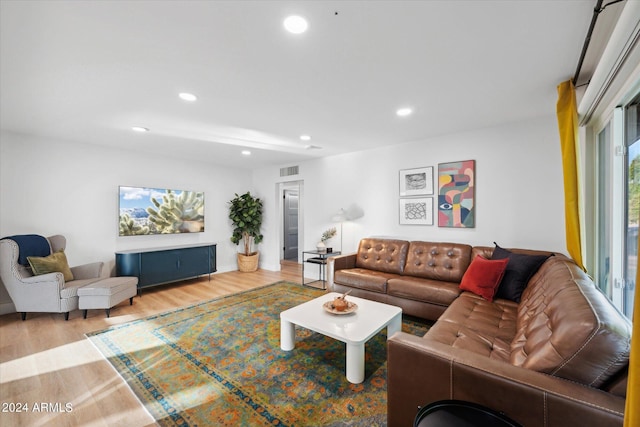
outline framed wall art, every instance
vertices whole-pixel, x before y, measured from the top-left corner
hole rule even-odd
[[[158,188],[119,186],[119,214],[118,218],[119,236],[154,235],[176,234],[200,232],[204,232],[205,228],[204,202],[204,192]]]
[[[433,225],[433,197],[426,197],[424,198],[411,198],[399,199],[400,207],[399,205],[400,225]]]
[[[475,227],[475,160],[468,160],[456,162],[438,164],[438,226],[442,227],[471,228]]]
[[[400,197],[413,196],[432,195],[434,191],[433,180],[433,167],[425,167],[421,168],[400,170]]]

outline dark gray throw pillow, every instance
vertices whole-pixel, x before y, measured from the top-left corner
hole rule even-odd
[[[504,275],[496,293],[495,298],[501,298],[510,300],[519,303],[523,292],[532,276],[536,273],[541,266],[552,255],[530,255],[514,253],[495,244],[495,248],[491,258],[493,260],[509,258],[509,260]]]

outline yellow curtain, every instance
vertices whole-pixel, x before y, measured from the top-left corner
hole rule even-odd
[[[635,427],[640,426],[640,416],[637,409],[640,408],[640,316],[640,294],[636,292],[632,317],[633,325],[631,345],[630,363],[628,375],[628,381],[625,408],[624,427]],[[640,282],[640,268],[636,269],[636,287]],[[637,240],[640,246],[640,233]]]
[[[557,86],[558,98],[556,107],[561,146],[564,180],[566,237],[567,247],[569,254],[580,267],[584,269],[582,257],[579,204],[578,168],[577,163],[578,119],[575,92],[573,81],[569,80]]]

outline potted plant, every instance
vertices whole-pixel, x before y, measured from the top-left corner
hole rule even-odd
[[[321,240],[318,244],[317,247],[318,252],[319,252],[323,253],[327,251],[326,244],[326,242],[332,238],[336,235],[337,231],[335,227],[332,227],[322,233]]]
[[[252,251],[252,247],[253,243],[257,244],[262,241],[263,236],[260,232],[262,221],[262,214],[263,204],[261,200],[248,192],[242,195],[235,194],[235,198],[229,202],[229,216],[234,227],[233,233],[230,240],[237,245],[243,240],[244,244],[244,252],[238,252],[238,266],[240,271],[245,272],[256,271],[258,267],[258,261],[259,255],[257,251]]]

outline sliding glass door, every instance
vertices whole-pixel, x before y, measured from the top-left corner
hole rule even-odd
[[[626,194],[625,243],[623,289],[623,312],[630,318],[633,310],[634,297],[636,286],[635,280],[637,268],[638,248],[638,228],[640,216],[640,95],[637,95],[625,108],[625,141],[624,150],[626,170]]]
[[[625,105],[615,109],[610,121],[598,132],[596,140],[597,178],[596,205],[597,260],[594,276],[599,287],[626,316],[630,318],[633,310],[638,253],[638,230],[640,218],[640,95],[639,93]]]
[[[596,215],[597,221],[597,249],[596,282],[602,291],[613,301],[614,299],[613,293],[611,263],[611,245],[612,227],[611,221],[612,215],[612,192],[609,190],[612,188],[611,159],[612,146],[611,135],[611,124],[609,123],[597,134],[597,199],[596,203],[597,209]]]

